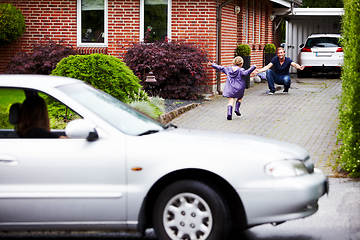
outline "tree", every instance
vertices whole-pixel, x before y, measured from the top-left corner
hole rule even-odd
[[[344,4],[343,1],[339,0],[303,0],[302,3],[302,7],[307,8],[343,8]]]
[[[8,44],[13,41],[21,37],[25,30],[26,25],[25,24],[25,20],[20,10],[16,8],[10,3],[0,3],[0,46]]]

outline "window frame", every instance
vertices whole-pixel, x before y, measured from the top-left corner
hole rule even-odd
[[[140,0],[140,27],[139,40],[140,42],[144,41],[144,20],[144,1],[146,0]],[[168,10],[167,27],[167,38],[170,39],[171,39],[171,18],[172,20],[171,12],[172,0],[167,0],[168,2]]]
[[[81,31],[82,31],[81,21],[82,23],[81,14],[82,16],[81,7],[81,1],[83,0],[77,0],[77,46],[80,47],[108,47],[108,0],[104,0],[104,43],[84,43],[81,41],[82,37]]]

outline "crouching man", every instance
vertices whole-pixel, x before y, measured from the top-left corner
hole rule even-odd
[[[296,68],[296,69],[303,70],[305,66],[301,66],[293,61],[291,58],[285,57],[285,52],[284,48],[278,46],[277,51],[277,56],[274,57],[269,64],[262,68],[254,71],[256,74],[267,71],[266,72],[266,78],[268,82],[269,90],[268,94],[274,94],[275,92],[275,87],[274,85],[275,83],[279,85],[284,85],[284,93],[288,93],[291,83],[290,75],[289,70],[291,65],[292,66]],[[270,69],[274,66],[274,70]]]

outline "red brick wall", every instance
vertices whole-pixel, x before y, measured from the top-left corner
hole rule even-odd
[[[273,43],[273,36],[272,23],[269,19],[272,12],[273,11],[271,2],[267,0],[242,0],[226,5],[222,10],[222,31],[221,42],[222,46],[221,63],[223,65],[231,65],[235,49],[240,44],[248,44],[252,50],[251,53],[251,64],[255,65],[260,69],[263,65],[263,47],[268,43]],[[240,13],[236,15],[234,11],[236,5],[240,6]],[[225,83],[226,77],[223,73],[221,76],[221,83]]]
[[[194,43],[200,48],[206,51],[209,59],[215,61],[216,55],[216,1],[212,0],[200,0],[196,1],[190,0],[172,0],[172,32],[171,39],[176,40],[184,40],[188,42]],[[209,68],[208,71],[208,84],[216,84],[213,70]]]
[[[273,32],[272,23],[270,20],[270,15],[273,11],[272,7],[272,3],[266,0],[256,0],[258,1],[250,0],[238,2],[242,10],[239,15],[238,20],[238,44],[248,44],[252,50],[251,53],[251,65],[257,65],[258,68],[263,66],[263,49],[266,43],[273,43]],[[247,27],[244,25],[246,21],[248,22]],[[248,11],[246,11],[246,4],[248,8]]]
[[[29,1],[19,0],[0,0],[0,3],[11,3],[16,7],[21,10],[25,18],[26,26],[26,30],[22,37],[6,46],[0,46],[0,72],[4,70],[11,57],[18,52],[28,52],[32,50],[33,45],[48,38],[50,38],[55,41],[62,39],[66,43],[76,46],[76,0],[60,0],[56,1],[36,0]]]
[[[76,0],[34,0],[30,1],[20,0],[0,0],[0,2],[10,2],[21,10],[26,20],[26,31],[21,38],[7,46],[0,47],[0,72],[4,69],[12,56],[21,51],[30,52],[34,44],[49,38],[56,41],[61,40],[77,49],[81,53],[91,53],[96,52],[108,54],[121,58],[131,43],[139,41],[140,21],[140,0],[108,0],[108,48],[97,48],[77,47]],[[222,8],[221,58],[221,65],[227,65],[231,64],[236,46],[242,43],[246,43],[252,48],[251,61],[259,67],[262,66],[263,57],[262,50],[265,44],[273,42],[272,22],[268,21],[272,8],[272,3],[268,0],[246,0],[239,0],[226,5]],[[196,43],[201,48],[206,50],[210,60],[216,61],[216,0],[172,0],[172,39]],[[212,68],[208,68],[208,83],[216,86],[215,72]],[[234,12],[235,5],[239,5],[242,9],[238,15]],[[222,73],[221,82],[225,84],[226,78]],[[246,17],[247,27],[243,25]],[[219,0],[220,5],[226,0]]]
[[[135,43],[139,42],[140,32],[140,0],[108,0],[108,54],[121,58],[125,52],[126,48],[130,46],[131,43]]]

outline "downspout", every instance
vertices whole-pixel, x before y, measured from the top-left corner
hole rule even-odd
[[[221,65],[221,23],[222,19],[221,16],[222,8],[233,1],[234,0],[228,0],[225,2],[219,5],[219,0],[217,0],[217,4],[216,23],[216,63],[220,65]],[[218,94],[221,94],[221,73],[218,71],[216,71],[216,75],[217,89]]]

